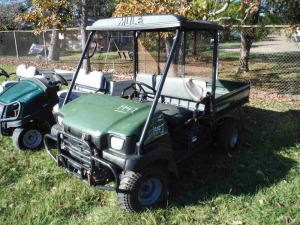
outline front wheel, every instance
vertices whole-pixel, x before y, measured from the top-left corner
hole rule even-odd
[[[27,149],[31,150],[35,150],[40,149],[43,145],[43,137],[44,133],[41,130],[41,129],[34,127],[30,127],[26,128],[16,128],[13,133],[13,135],[12,137],[14,146],[19,150],[27,150]]]
[[[159,168],[155,168],[151,167],[146,169],[142,172],[137,172],[129,171],[124,173],[121,177],[120,185],[117,191],[117,200],[121,208],[122,208],[127,212],[138,212],[144,209],[149,207],[158,206],[165,202],[166,202],[168,190],[168,177],[166,174],[166,172]]]

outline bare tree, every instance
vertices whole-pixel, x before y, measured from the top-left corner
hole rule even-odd
[[[84,50],[87,40],[88,36],[86,30],[86,28],[88,24],[88,12],[90,1],[91,0],[82,0],[82,4],[81,19],[81,25],[82,43],[82,50]],[[83,69],[87,72],[91,70],[90,60],[89,59],[85,59],[83,63]],[[87,54],[88,56],[88,51]]]

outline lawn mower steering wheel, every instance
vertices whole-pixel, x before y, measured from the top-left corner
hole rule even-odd
[[[6,79],[10,77],[4,69],[0,68],[0,76],[5,76]]]
[[[137,97],[142,101],[147,98],[151,98],[154,99],[154,97],[149,95],[145,90],[143,87],[143,86],[149,89],[153,92],[153,96],[154,95],[156,94],[156,90],[152,87],[142,82],[138,81],[135,81],[131,83],[131,85],[125,88],[122,93],[121,98],[126,98],[128,97],[126,96],[124,96],[124,94],[128,89],[132,88],[134,91],[130,96],[129,94],[128,98],[131,99],[134,97]],[[136,85],[140,88],[139,89],[138,91],[135,85]]]

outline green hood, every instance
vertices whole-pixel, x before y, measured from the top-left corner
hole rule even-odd
[[[15,101],[19,101],[22,103],[26,103],[30,100],[35,98],[35,97],[44,93],[43,89],[38,85],[32,81],[26,80],[22,80],[17,83],[9,88],[3,91],[0,95],[0,101],[7,104]]]
[[[62,123],[66,126],[83,133],[98,137],[103,134],[112,133],[124,136],[140,135],[141,131],[149,113],[151,107],[150,105],[113,96],[95,93],[96,94],[88,94],[76,99],[62,107],[59,112],[63,117]],[[150,133],[151,139],[156,138],[167,133],[167,127],[161,111],[156,110],[155,114],[149,129],[151,134]],[[154,130],[150,127],[156,128]]]

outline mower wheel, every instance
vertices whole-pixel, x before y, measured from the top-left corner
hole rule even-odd
[[[240,137],[240,128],[236,120],[232,119],[228,119],[224,121],[224,122],[217,130],[217,135],[215,140],[216,148],[217,152],[222,153],[235,150],[238,144]]]
[[[36,150],[40,149],[43,145],[43,140],[44,132],[42,132],[40,128],[34,127],[29,127],[25,128],[16,128],[13,133],[12,137],[14,146],[19,150]]]
[[[168,190],[168,177],[166,172],[160,168],[153,167],[145,169],[143,172],[136,172],[130,171],[124,172],[121,176],[120,186],[117,191],[117,200],[121,208],[128,212],[138,212],[146,208],[152,207],[159,206],[166,202]]]

